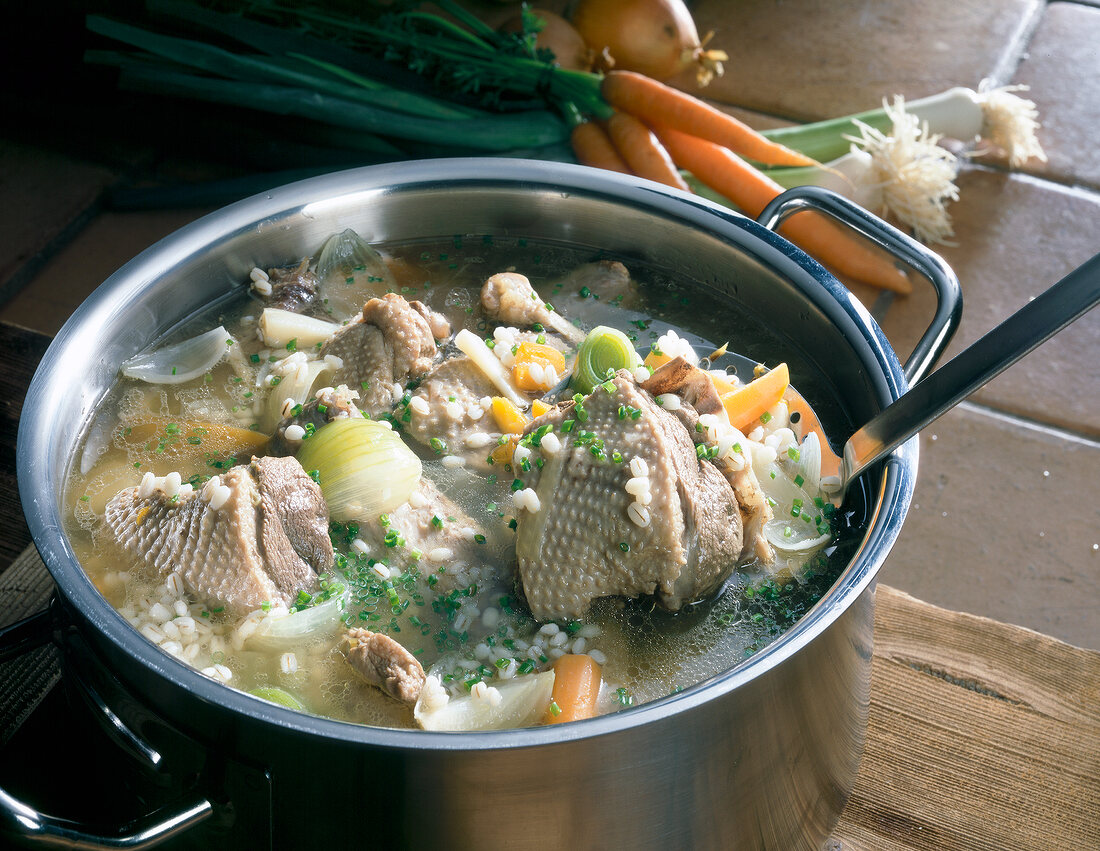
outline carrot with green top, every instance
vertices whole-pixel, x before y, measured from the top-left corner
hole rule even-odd
[[[600,168],[625,174],[632,174],[630,167],[619,153],[607,132],[597,121],[586,121],[575,126],[571,132],[571,145],[578,162],[583,165]]]
[[[638,73],[626,71],[611,71],[605,77],[600,90],[608,103],[617,110],[632,115],[651,126],[662,125],[722,145],[750,160],[772,166],[817,166],[816,161],[769,139],[737,119],[692,96]]]
[[[668,153],[654,134],[640,119],[623,112],[616,112],[607,122],[608,133],[616,149],[636,175],[685,191],[691,191],[681,176]]]
[[[726,148],[709,141],[660,125],[655,131],[678,166],[690,172],[700,181],[729,200],[748,216],[758,217],[768,203],[784,191],[781,186]],[[889,257],[864,240],[816,212],[798,212],[785,221],[779,232],[840,274],[873,286],[906,294],[913,290],[910,281]]]

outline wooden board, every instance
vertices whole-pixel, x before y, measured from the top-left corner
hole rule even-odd
[[[938,608],[882,585],[877,592],[872,692],[867,745],[855,790],[835,832],[831,849],[850,851],[940,851],[1100,849],[1100,652],[1079,649],[1038,633],[983,618]]]

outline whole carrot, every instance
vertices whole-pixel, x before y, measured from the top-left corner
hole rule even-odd
[[[690,172],[701,182],[730,200],[747,215],[757,217],[768,203],[784,191],[781,186],[724,147],[667,127],[657,127],[656,132],[676,164]],[[780,232],[822,262],[841,274],[874,286],[902,293],[911,293],[911,283],[903,272],[893,265],[892,261],[863,240],[818,213],[798,212],[783,223]]]
[[[636,175],[676,188],[689,192],[689,187],[680,175],[670,156],[650,128],[633,116],[622,112],[616,112],[607,122],[607,131],[616,149]]]
[[[612,107],[635,116],[651,126],[659,125],[673,128],[727,147],[741,156],[760,163],[775,166],[801,166],[816,165],[815,161],[778,143],[773,142],[735,118],[712,107],[699,99],[638,73],[626,71],[611,71],[605,77],[601,87],[602,94]]]
[[[632,175],[631,169],[617,151],[607,132],[597,123],[592,120],[576,125],[571,132],[571,143],[574,154],[580,164]]]

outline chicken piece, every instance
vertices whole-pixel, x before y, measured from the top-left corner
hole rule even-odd
[[[330,568],[334,554],[328,532],[328,511],[319,487],[293,458],[263,457],[212,478],[197,492],[174,481],[156,480],[149,474],[140,486],[125,489],[110,500],[105,509],[106,522],[122,550],[162,577],[176,570],[189,590],[202,599],[216,600],[237,611],[246,612],[265,603],[290,604],[301,589],[315,589],[317,573]]]
[[[400,398],[408,381],[418,378],[430,369],[438,353],[433,326],[438,330],[446,320],[433,314],[422,303],[409,302],[399,295],[391,293],[381,298],[372,298],[364,306],[360,317],[339,331],[325,343],[320,352],[321,359],[332,354],[343,362],[331,379],[333,385],[343,384],[356,389],[360,396],[360,407],[372,416],[387,410]]]
[[[555,312],[550,310],[533,289],[528,279],[523,274],[504,272],[489,277],[483,286],[480,297],[482,306],[488,315],[504,324],[529,326],[538,323],[550,328],[575,344],[584,339],[585,333]]]
[[[416,703],[425,680],[425,673],[419,661],[399,643],[385,634],[372,632],[361,628],[348,629],[347,640],[349,645],[347,658],[353,669],[369,683],[380,688],[395,699],[411,706]]]
[[[520,474],[524,487],[516,494],[518,578],[533,615],[540,621],[581,618],[596,598],[653,594],[659,604],[672,611],[719,588],[733,570],[742,547],[741,515],[732,488],[714,464],[697,456],[692,437],[678,419],[657,405],[651,395],[638,387],[629,373],[623,370],[612,379],[613,392],[600,388],[578,405],[562,403],[536,420],[526,431],[533,462],[529,472]],[[554,430],[534,440],[550,424]]]
[[[442,442],[441,454],[461,456],[469,466],[487,470],[486,458],[495,446],[500,430],[491,413],[489,400],[500,392],[469,357],[459,356],[445,361],[425,376],[411,396],[402,417],[407,414],[406,434],[427,446],[434,438]]]

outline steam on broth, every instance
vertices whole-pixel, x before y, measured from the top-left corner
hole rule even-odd
[[[823,490],[816,434],[802,434],[781,370],[728,374],[709,334],[717,320],[661,274],[553,245],[480,236],[386,246],[385,255],[349,231],[330,238],[313,259],[290,258],[282,269],[254,270],[237,300],[197,317],[161,348],[131,360],[94,418],[67,484],[68,533],[86,572],[111,604],[151,642],[217,681],[291,708],[367,725],[463,730],[527,726],[612,712],[676,692],[731,668],[788,629],[831,585],[850,555],[859,514],[835,512]]]

